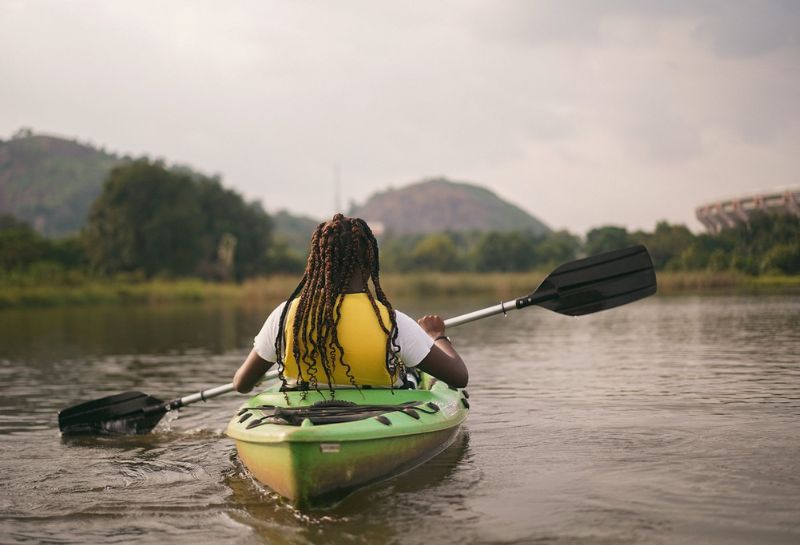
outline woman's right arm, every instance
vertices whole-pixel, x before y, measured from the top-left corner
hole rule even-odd
[[[420,370],[431,375],[453,387],[464,388],[468,382],[468,371],[465,364],[448,339],[444,338],[445,332],[444,321],[437,315],[427,315],[417,321],[422,328],[434,341],[429,353],[416,367]]]
[[[235,390],[240,393],[245,393],[250,392],[274,363],[267,361],[260,357],[254,348],[236,372],[233,381]]]
[[[243,363],[236,372],[233,381],[236,391],[243,393],[250,392],[273,364],[272,359],[277,359],[274,348],[279,327],[280,317],[285,304],[284,302],[272,311],[254,340],[254,347]],[[267,359],[260,357],[259,352],[264,355]]]

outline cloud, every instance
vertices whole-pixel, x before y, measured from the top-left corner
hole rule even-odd
[[[777,0],[773,1],[749,1],[729,2],[701,18],[693,34],[698,41],[706,44],[721,56],[734,57],[753,57],[784,49],[792,50],[796,60],[800,60],[798,49],[800,45],[800,3],[793,0]]]
[[[465,19],[474,30],[484,37],[494,40],[540,47],[555,44],[578,44],[593,45],[613,42],[615,37],[606,30],[615,20],[636,18],[641,23],[661,25],[678,21],[689,22],[694,27],[692,37],[722,56],[739,57],[757,56],[781,49],[797,49],[800,44],[800,3],[793,0],[742,0],[733,2],[725,0],[621,0],[602,2],[587,0],[560,1],[550,0],[533,2],[525,0],[512,0],[500,3],[475,3]]]
[[[800,146],[800,75],[797,69],[796,7],[782,2],[745,3],[672,1],[496,2],[473,0],[408,6],[389,2],[201,2],[0,3],[0,134],[10,134],[22,125],[103,143],[118,151],[161,156],[223,174],[226,182],[272,209],[285,208],[322,217],[333,203],[333,164],[341,165],[344,199],[364,200],[373,191],[440,174],[486,184],[508,195],[528,195],[527,187],[547,179],[548,201],[535,194],[527,204],[533,213],[546,206],[547,221],[555,226],[596,224],[611,209],[617,222],[638,222],[653,211],[634,204],[664,192],[660,184],[699,177],[710,195],[769,171],[771,184],[790,183],[800,168],[787,151]],[[590,196],[602,184],[602,197],[589,197],[580,213],[559,192]],[[684,217],[673,207],[661,217]],[[677,208],[678,197],[660,200]],[[725,153],[736,154],[733,170]]]

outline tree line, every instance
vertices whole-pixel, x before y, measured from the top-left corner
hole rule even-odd
[[[558,231],[542,237],[520,232],[454,233],[443,233],[403,238],[385,237],[382,246],[382,260],[384,268],[402,272],[417,270],[498,272],[550,269],[559,264],[579,257],[596,254],[638,244],[644,244],[650,252],[656,269],[662,271],[736,271],[750,275],[769,274],[800,275],[800,217],[787,214],[771,214],[756,212],[748,221],[715,235],[692,233],[686,226],[659,222],[652,233],[640,230],[631,232],[624,227],[604,226],[590,230],[583,239],[566,231]]]
[[[0,216],[0,269],[7,275],[46,277],[76,273],[106,277],[151,278],[156,277],[196,277],[215,280],[234,280],[280,272],[298,273],[304,269],[305,256],[298,255],[276,236],[269,216],[258,203],[248,203],[237,193],[222,186],[219,179],[202,176],[144,159],[114,168],[92,208],[82,233],[69,238],[54,240],[43,237],[27,224],[8,215]],[[647,246],[658,270],[687,271],[737,271],[748,274],[800,274],[800,217],[784,214],[755,213],[748,222],[714,235],[693,233],[685,226],[660,222],[652,232],[627,230],[623,227],[605,226],[590,230],[583,238],[564,230],[542,236],[523,232],[448,232],[414,236],[385,235],[380,238],[382,270],[398,272],[423,271],[463,271],[494,272],[548,269],[569,260],[640,243]]]
[[[75,236],[57,240],[44,238],[27,224],[8,215],[0,216],[0,268],[7,272],[47,271],[51,274],[78,270],[101,277],[126,275],[132,278],[175,277],[196,277],[218,280],[239,280],[261,274],[283,270],[296,270],[299,264],[283,245],[274,243],[271,219],[258,203],[248,203],[237,193],[222,186],[219,179],[199,175],[177,168],[167,168],[162,162],[140,159],[113,169],[90,210],[85,227]]]

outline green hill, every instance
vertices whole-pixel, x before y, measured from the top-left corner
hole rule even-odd
[[[0,142],[0,214],[9,213],[29,223],[45,236],[56,237],[77,233],[84,225],[89,208],[99,193],[112,168],[132,158],[119,156],[77,141],[21,130],[9,140]],[[549,233],[549,227],[519,208],[501,199],[490,191],[479,186],[442,179],[431,179],[399,189],[392,189],[372,195],[364,205],[354,207],[349,213],[366,219],[372,224],[382,224],[384,231],[400,235],[448,231],[525,231],[537,234]],[[296,252],[304,255],[307,250],[308,238],[318,222],[312,219],[281,211],[273,215],[276,234]]]
[[[281,210],[271,215],[271,219],[274,227],[276,238],[283,240],[291,250],[300,256],[304,256],[308,253],[311,234],[316,228],[320,221],[304,216],[297,216],[292,214],[285,210]]]
[[[374,227],[381,223],[385,232],[402,235],[449,231],[459,232],[474,231],[520,231],[543,235],[551,231],[546,225],[518,207],[500,198],[488,189],[475,185],[450,181],[443,178],[427,180],[398,189],[392,189],[374,194],[362,205],[353,207],[351,214],[365,219]]]
[[[46,135],[36,135],[28,131],[20,131],[9,141],[0,141],[0,213],[9,213],[29,223],[46,236],[61,236],[75,233],[82,227],[91,204],[100,192],[102,184],[112,168],[125,160],[115,155],[75,141]]]

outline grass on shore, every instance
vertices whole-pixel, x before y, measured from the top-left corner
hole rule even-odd
[[[132,281],[88,279],[68,285],[53,283],[18,285],[10,284],[0,285],[0,307],[57,306],[132,303],[153,304],[200,301],[229,301],[239,303],[258,301],[277,301],[287,296],[297,284],[298,276],[280,275],[249,280],[239,284],[206,282],[196,279]],[[544,277],[545,273],[441,273],[383,274],[382,281],[385,291],[392,297],[418,297],[447,296],[460,294],[489,295],[505,300],[530,293]],[[800,292],[800,276],[768,276],[752,277],[732,272],[668,272],[658,273],[659,294],[687,294],[758,292]]]
[[[715,272],[709,271],[683,271],[679,272],[657,272],[658,290],[660,294],[701,294],[763,292],[769,293],[780,292],[800,292],[800,275],[790,276],[771,275],[751,276],[732,271]]]
[[[171,281],[159,280],[133,283],[94,280],[72,285],[47,284],[43,285],[7,286],[0,287],[0,307],[27,306],[58,306],[133,303],[161,303],[185,301],[200,301],[213,299],[238,298],[241,287],[233,284],[214,284],[192,279]]]

